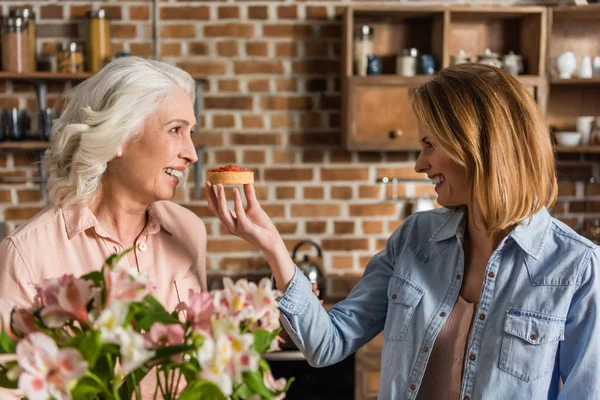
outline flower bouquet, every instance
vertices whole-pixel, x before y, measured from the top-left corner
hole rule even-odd
[[[278,306],[275,300],[280,293],[272,289],[271,282],[265,278],[258,285],[241,280],[234,284],[230,279],[224,278],[224,290],[199,293],[190,290],[188,301],[181,303],[170,313],[150,294],[146,276],[122,268],[118,262],[127,252],[111,256],[101,270],[77,278],[70,274],[39,284],[32,308],[9,309],[3,304],[0,352],[4,361],[0,366],[0,387],[21,389],[27,399],[82,399],[125,400],[141,398],[140,381],[150,381],[153,398],[174,399],[283,399],[293,379],[275,379],[261,354],[278,349],[280,327]]]

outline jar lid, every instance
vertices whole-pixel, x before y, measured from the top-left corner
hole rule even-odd
[[[5,27],[12,29],[19,28],[24,29],[28,26],[25,23],[25,19],[21,17],[9,17],[5,19]]]
[[[79,44],[75,42],[71,42],[67,44],[66,45],[61,43],[59,46],[59,52],[63,52],[67,51],[72,52],[78,52],[82,51],[82,46]]]
[[[363,25],[358,29],[357,36],[371,36],[373,33],[373,28],[367,25]]]
[[[9,12],[9,17],[18,17],[26,19],[30,19],[35,20],[35,14],[31,9],[25,8],[24,9],[20,9],[12,10]]]
[[[500,55],[497,53],[492,52],[489,48],[486,48],[483,55],[478,55],[478,58],[482,59],[485,58],[499,58]]]
[[[89,18],[102,18],[100,19],[106,18],[110,18],[110,15],[103,9],[99,9],[97,10],[93,10],[86,12],[86,17]]]

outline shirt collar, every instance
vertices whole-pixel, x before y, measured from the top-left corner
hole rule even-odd
[[[544,206],[539,212],[521,221],[512,231],[509,235],[525,252],[534,258],[539,259],[551,228],[551,217],[546,208]],[[451,211],[438,229],[429,240],[432,241],[442,241],[458,235],[461,229],[464,229],[463,224],[465,216],[465,210],[461,207]]]
[[[70,240],[81,233],[88,229],[93,228],[100,237],[110,238],[110,236],[102,227],[96,217],[86,204],[79,203],[66,206],[61,206],[62,213],[64,218],[67,235]],[[160,214],[152,204],[148,208],[148,222],[145,229],[145,234],[156,234],[162,229],[170,233],[165,227]]]

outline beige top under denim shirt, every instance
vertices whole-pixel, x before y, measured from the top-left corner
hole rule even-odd
[[[480,298],[475,310],[471,332],[467,340],[459,399],[488,400],[593,400],[600,399],[600,248],[542,210],[521,223],[497,246],[487,265]],[[420,389],[436,340],[458,299],[464,272],[463,234],[466,215],[463,209],[438,209],[414,214],[390,237],[385,248],[370,261],[362,278],[346,299],[338,303],[327,313],[312,292],[310,283],[298,268],[284,295],[279,299],[283,324],[312,366],[324,366],[337,363],[384,331],[378,400],[415,399]],[[559,392],[559,377],[565,383]]]

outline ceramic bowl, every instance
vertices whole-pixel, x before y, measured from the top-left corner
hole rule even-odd
[[[569,146],[571,147],[580,145],[581,137],[582,136],[580,132],[568,131],[560,131],[555,133],[556,140],[558,145],[565,146]]]

